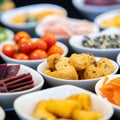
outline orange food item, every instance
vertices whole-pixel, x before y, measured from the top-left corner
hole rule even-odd
[[[48,56],[54,54],[59,54],[61,55],[65,52],[63,50],[60,46],[54,45],[51,47],[50,48],[48,51]]]
[[[107,98],[108,100],[114,104],[118,105],[119,107],[120,105],[120,93],[119,95],[120,91],[120,77],[119,77],[112,79],[112,80],[107,83],[106,83],[108,79],[105,78],[105,79],[101,88],[100,87],[100,91],[101,91],[103,96]]]

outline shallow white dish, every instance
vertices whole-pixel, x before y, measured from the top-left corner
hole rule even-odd
[[[43,25],[39,24],[37,26],[36,24],[35,31],[38,36],[43,36],[45,34],[44,27]],[[59,34],[60,35],[56,34],[55,34],[57,38],[59,41],[64,43],[68,45],[68,42],[69,38],[68,37],[64,37],[64,34]],[[97,25],[92,22],[88,21],[90,25],[91,23],[92,27],[92,31],[90,28],[90,32],[92,32],[89,34],[96,33],[98,33],[100,29],[99,29],[98,25]],[[84,21],[84,20],[72,18],[67,17],[67,18],[64,19],[67,21],[74,22],[70,24],[72,25],[73,23],[73,26],[76,21],[78,22],[79,20],[79,22],[82,21],[80,22]],[[54,16],[47,16],[49,17],[45,18],[45,21],[49,21],[50,19],[50,21],[54,19]],[[88,29],[89,31],[89,27],[87,28],[86,26],[88,25],[84,26],[86,27],[81,26],[83,27],[83,31],[82,30],[81,28],[81,34],[82,36],[82,31],[84,34],[84,28],[85,30],[86,32],[87,30]],[[61,29],[58,25],[59,30],[60,28],[61,33],[62,33]],[[76,28],[76,32],[78,30],[79,33],[79,29]],[[49,23],[50,22],[46,22],[44,23],[43,21],[44,25],[45,23]],[[75,35],[74,34],[73,32],[71,36]],[[67,27],[66,25],[66,29],[69,29]],[[79,27],[80,27],[80,26],[78,23]],[[44,21],[44,19],[42,20]],[[64,31],[62,32],[64,33]],[[70,30],[69,32],[71,32]]]
[[[44,83],[44,79],[43,78],[38,72],[31,68],[24,65],[20,64],[20,68],[17,74],[17,75],[25,73],[31,73],[31,74],[33,78],[34,84],[35,86],[33,88],[26,90],[18,92],[6,93],[0,93],[0,106],[2,106],[5,110],[9,110],[9,109],[13,108],[13,103],[16,98],[21,95],[31,92],[37,91],[41,89]],[[17,64],[8,63],[10,64],[6,64],[9,65],[15,65]]]
[[[118,53],[116,60],[120,68],[120,53]]]
[[[11,10],[9,10],[1,14],[1,23],[17,32],[21,30],[27,31],[31,33],[31,31],[33,31],[35,26],[37,22],[29,22],[28,24],[18,25],[14,24],[11,22],[11,18],[12,18],[17,15],[19,14],[30,13],[34,13],[42,11],[48,9],[54,9],[56,11],[62,11],[65,15],[66,17],[67,15],[67,11],[62,7],[54,4],[50,4],[44,3],[43,4],[39,4],[29,5],[21,7],[15,8]]]
[[[1,44],[7,41],[12,41],[14,37],[14,32],[11,30],[7,28],[3,28],[5,29],[5,32],[8,38],[5,40],[1,42],[0,40],[0,44]]]
[[[45,61],[43,62],[42,63],[38,65],[37,70],[45,79],[48,84],[52,86],[57,86],[67,84],[75,85],[88,90],[93,91],[94,91],[94,89],[96,82],[100,79],[102,78],[89,79],[87,80],[69,80],[61,79],[53,77],[50,76],[42,72],[48,68],[47,61]],[[118,70],[118,64],[115,62],[111,60],[112,63],[115,69],[115,71],[111,74],[115,74]],[[98,57],[97,60],[99,59]]]
[[[112,103],[102,96],[102,94],[99,89],[99,87],[100,89],[104,81],[104,78],[103,78],[97,82],[95,86],[95,90],[96,94],[104,99],[104,100],[109,102],[113,107],[115,111],[115,116],[120,119],[120,106],[118,106]],[[108,78],[109,78],[107,82],[108,82],[113,79],[119,77],[120,77],[120,74],[115,74],[113,75],[109,75]]]
[[[4,120],[5,118],[5,112],[1,106],[0,107],[0,120]]]
[[[75,52],[80,53],[91,53],[95,55],[95,56],[102,57],[106,57],[111,59],[116,60],[117,55],[120,51],[120,48],[113,48],[115,49],[111,48],[107,49],[108,48],[104,49],[100,49],[94,48],[84,47],[82,44],[84,36],[74,36],[70,38],[69,41],[70,46],[72,47]],[[98,37],[104,35],[119,34],[120,34],[120,30],[116,28],[109,28],[99,33],[88,35],[88,37],[93,38]]]
[[[5,62],[10,63],[16,63],[25,65],[30,67],[36,69],[38,65],[39,64],[47,59],[35,60],[17,60],[9,57],[5,55],[2,51],[2,50],[0,50],[1,56],[1,57]],[[63,55],[61,56],[66,56],[68,53],[68,47],[62,43],[61,42],[57,42],[56,45],[60,46],[64,51]],[[2,49],[2,46],[7,43],[9,42],[3,42],[5,43],[1,45],[0,48],[1,49]],[[10,41],[9,44],[12,43],[10,44],[14,44],[14,42],[12,41]],[[34,38],[33,41],[34,39],[34,41],[38,39]]]
[[[120,9],[119,8],[117,9],[113,9],[115,10],[108,11],[99,15],[94,19],[94,23],[96,23],[99,27],[103,29],[110,28],[110,27],[103,26],[101,23],[102,21],[113,17],[119,13],[120,13]],[[115,26],[110,26],[113,27]]]
[[[20,118],[20,119],[33,120],[32,116],[31,118],[31,114],[32,114],[35,107],[40,100],[49,99],[51,98],[56,99],[58,98],[59,99],[65,98],[73,94],[80,93],[88,93],[91,97],[92,98],[93,110],[95,110],[103,114],[103,118],[99,120],[106,120],[110,119],[113,114],[114,111],[113,110],[112,106],[106,101],[105,101],[93,93],[85,90],[81,88],[75,86],[67,85],[62,85],[64,86],[60,86],[51,88],[37,92],[32,93],[24,95],[16,99],[14,103],[14,107],[15,111]],[[26,107],[26,105],[28,106],[30,107]],[[100,104],[97,104],[98,103]]]
[[[72,0],[72,2],[75,7],[78,11],[84,13],[82,14],[88,18],[93,20],[96,16],[104,12],[119,8],[120,6],[120,4],[111,5],[105,6],[106,5],[102,6],[88,5],[84,4],[84,0]]]

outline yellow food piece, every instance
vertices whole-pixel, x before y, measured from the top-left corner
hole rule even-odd
[[[62,99],[58,99],[54,100],[56,99],[51,99],[50,101],[49,99],[47,106],[46,107],[47,111],[48,111],[53,114],[54,114],[59,117],[66,118],[71,118],[72,112],[77,108],[78,104],[78,102],[74,100]]]
[[[89,94],[83,93],[85,94],[77,94],[69,96],[67,99],[76,100],[78,101],[79,105],[77,106],[81,109],[86,110],[91,110],[92,108],[92,103],[91,96]]]
[[[59,54],[53,54],[49,56],[48,55],[47,62],[47,63],[50,69],[54,69],[55,68],[55,64],[61,59],[61,55]]]
[[[46,108],[48,101],[46,100],[41,100],[37,105],[35,109],[33,115],[32,113],[32,117],[36,119],[37,120],[57,120],[56,116],[52,114],[47,111],[46,112]]]
[[[72,116],[73,120],[97,120],[102,117],[102,114],[98,112],[94,111],[88,111],[77,109],[73,112]]]
[[[43,109],[41,109],[41,111],[40,109],[38,113],[35,113],[31,116],[34,118],[36,119],[34,120],[57,120],[57,117],[51,113]]]
[[[108,27],[120,27],[120,13],[117,14],[112,17],[108,19],[104,19],[101,23],[103,26]]]
[[[94,63],[96,61],[94,56],[91,54],[87,54],[81,53],[83,54],[77,54],[75,53],[71,55],[69,59],[71,65],[75,67],[74,68],[78,71],[84,70],[85,69],[90,65]]]
[[[95,63],[91,65],[86,68],[84,72],[84,79],[89,79],[98,78],[102,76],[103,76],[103,74],[102,70],[98,67],[97,63]]]
[[[99,67],[102,71],[104,76],[107,75],[111,74],[114,70],[114,67],[110,60],[107,58],[101,58],[101,59],[97,61],[98,68]]]

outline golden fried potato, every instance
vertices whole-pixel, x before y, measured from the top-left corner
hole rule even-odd
[[[37,120],[44,120],[42,119],[47,120],[57,120],[56,116],[50,113],[46,110],[46,108],[48,101],[46,100],[41,100],[37,105],[32,115],[32,117],[36,119]]]
[[[77,100],[79,104],[78,107],[80,109],[87,110],[91,110],[92,108],[92,103],[91,96],[89,94],[83,93],[85,94],[75,94],[68,97],[67,99],[76,100]]]
[[[103,76],[103,72],[101,68],[99,67],[98,67],[97,63],[95,63],[91,65],[86,68],[84,72],[84,79],[88,79],[97,78]]]
[[[50,69],[54,69],[55,68],[55,64],[61,59],[61,55],[59,54],[54,54],[50,55],[47,59],[47,62]]]
[[[89,111],[77,109],[73,112],[72,116],[73,120],[97,120],[101,118],[102,116],[103,115],[99,112],[93,111]]]
[[[84,54],[86,53],[78,54],[75,53],[73,54],[69,57],[70,64],[75,67],[76,70],[79,71],[86,69],[88,66],[92,64],[96,61],[95,57],[91,54]]]
[[[47,111],[48,111],[53,114],[54,114],[59,117],[62,118],[71,118],[72,112],[77,108],[78,104],[78,102],[74,100],[64,99],[51,99],[50,101],[49,99],[47,106],[46,107]]]
[[[57,73],[57,71],[56,70],[52,71],[49,69],[47,69],[43,72],[46,74],[52,77],[58,78]]]
[[[101,58],[101,59],[97,61],[98,68],[99,67],[102,71],[104,76],[107,75],[112,74],[110,73],[114,72],[114,67],[111,61],[107,58]]]

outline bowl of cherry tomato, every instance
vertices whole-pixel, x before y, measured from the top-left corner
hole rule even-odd
[[[35,69],[36,69],[37,65],[44,61],[49,55],[58,53],[62,56],[66,56],[68,52],[68,47],[62,43],[57,41],[57,40],[54,34],[50,33],[45,34],[39,38],[32,38],[30,34],[24,31],[18,31],[14,36],[14,40],[9,42],[4,42],[4,44],[1,44],[0,48],[1,56],[4,61],[8,63],[20,63],[24,65],[26,65]]]

